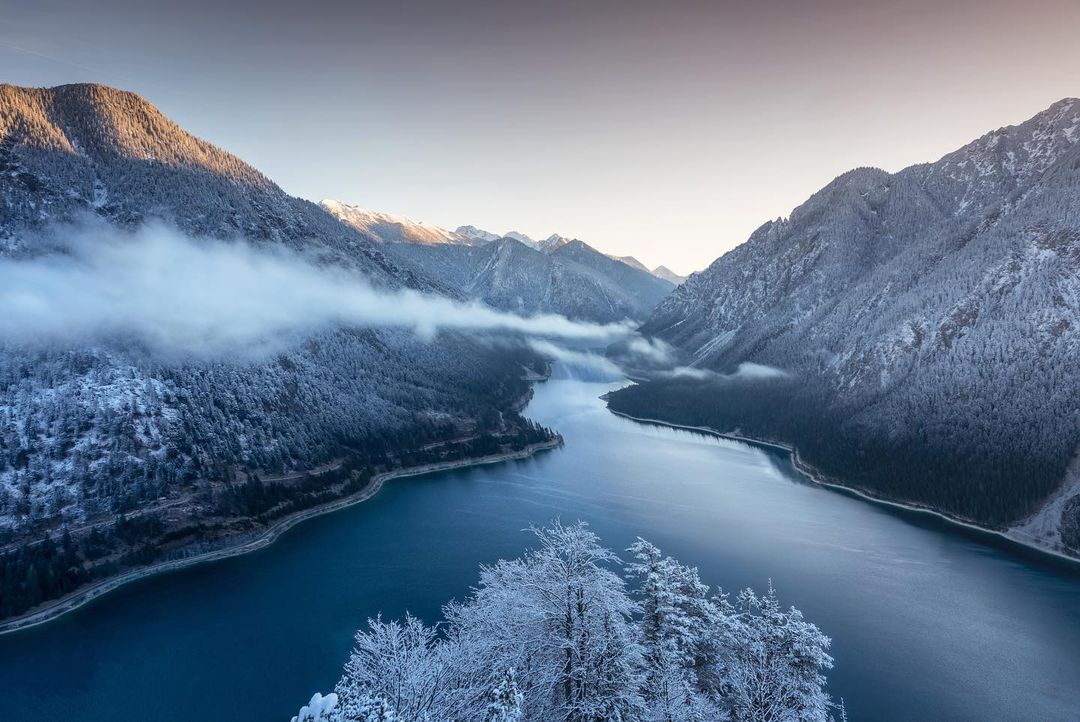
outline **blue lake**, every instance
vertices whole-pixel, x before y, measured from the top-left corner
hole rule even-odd
[[[1080,573],[950,528],[935,520],[870,504],[805,482],[785,454],[694,433],[639,424],[608,413],[598,398],[611,384],[562,378],[540,384],[526,414],[565,435],[565,447],[522,461],[390,482],[374,500],[300,525],[263,551],[134,583],[52,623],[0,638],[0,711],[7,722],[190,722],[203,719],[242,722],[286,721],[316,691],[330,691],[350,650],[353,632],[371,615],[402,616],[406,610],[435,621],[445,600],[465,595],[476,579],[478,563],[519,555],[530,541],[523,528],[552,519],[586,520],[610,547],[623,549],[641,535],[700,571],[704,581],[731,590],[774,582],[784,602],[798,606],[832,638],[836,667],[829,676],[832,695],[843,697],[852,720],[1080,720]]]

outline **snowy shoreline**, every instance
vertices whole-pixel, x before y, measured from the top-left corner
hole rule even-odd
[[[607,409],[613,414],[633,421],[678,429],[696,431],[718,437],[758,446],[768,447],[783,451],[789,454],[796,469],[814,483],[825,488],[871,503],[934,517],[950,524],[993,537],[1008,544],[1021,547],[1025,550],[1050,557],[1056,562],[1063,562],[1080,569],[1080,558],[1064,553],[1036,540],[1026,540],[1004,531],[988,528],[967,520],[955,517],[931,508],[878,497],[857,488],[829,479],[811,465],[801,459],[797,448],[789,444],[764,440],[738,434],[721,432],[709,427],[674,423],[658,419],[639,417],[609,408]]]
[[[299,523],[367,501],[377,495],[385,483],[391,480],[528,458],[540,451],[560,447],[564,441],[560,435],[551,440],[529,445],[522,449],[481,457],[474,457],[391,470],[375,475],[363,489],[351,495],[308,509],[300,511],[280,519],[252,540],[183,559],[162,562],[96,582],[29,613],[0,623],[0,635],[27,629],[49,622],[131,582],[188,567],[241,555],[269,546],[284,533]]]

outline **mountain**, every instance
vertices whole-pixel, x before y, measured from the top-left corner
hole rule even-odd
[[[93,216],[120,227],[133,228],[149,218],[161,218],[190,235],[223,238],[241,236],[255,243],[278,243],[294,249],[321,248],[341,261],[366,272],[376,283],[425,285],[424,279],[406,278],[365,237],[346,227],[313,203],[287,195],[273,182],[243,161],[184,131],[139,96],[99,85],[79,84],[40,90],[0,84],[0,196],[0,252],[16,256],[26,250],[19,236]]]
[[[504,238],[509,238],[517,241],[531,248],[537,248],[537,242],[525,234],[515,231],[510,231],[505,234]]]
[[[645,265],[632,256],[609,256],[614,260],[618,261],[634,268],[650,273],[652,273]]]
[[[682,276],[673,272],[665,266],[662,265],[652,270],[652,274],[669,282],[677,286],[682,284],[687,278],[687,276]]]
[[[521,366],[537,362],[533,355],[493,349],[462,334],[442,332],[431,343],[399,330],[348,327],[315,329],[271,357],[205,360],[156,356],[133,339],[114,337],[77,348],[36,348],[0,341],[0,570],[0,618],[18,613],[101,577],[166,558],[177,558],[257,533],[279,517],[360,490],[379,469],[489,454],[552,436],[518,416],[519,402],[528,389]],[[458,292],[392,260],[366,236],[313,203],[291,197],[250,165],[183,130],[140,96],[99,85],[68,85],[44,90],[1,85],[0,100],[0,261],[12,265],[66,253],[62,240],[82,225],[121,234],[159,219],[187,235],[231,241],[241,239],[266,250],[283,247],[325,266],[362,276],[375,288]],[[169,273],[198,279],[200,267],[175,267]],[[45,535],[65,532],[61,550]]]
[[[552,235],[536,243],[537,249],[548,254],[572,240],[556,234],[552,234]]]
[[[442,243],[473,244],[478,242],[477,238],[440,227],[413,220],[404,216],[368,210],[327,198],[319,203],[321,207],[345,224],[359,231],[369,238],[379,243],[405,243],[438,244]]]
[[[598,277],[608,279],[624,292],[635,300],[637,306],[643,309],[651,309],[673,289],[672,284],[656,277],[646,270],[639,269],[601,253],[584,242],[576,239],[559,244],[546,252],[555,262],[585,268]]]
[[[401,264],[413,267],[417,273],[435,278],[457,289],[464,295],[481,300],[494,307],[525,314],[558,313],[573,319],[606,322],[644,318],[673,287],[670,283],[610,258],[579,241],[574,241],[546,253],[533,249],[512,238],[505,238],[480,246],[422,246],[414,244],[400,244],[387,249]]]
[[[1075,362],[1080,344],[1080,103],[1066,98],[1021,124],[995,130],[938,160],[891,173],[863,167],[841,175],[784,218],[764,224],[747,241],[683,283],[656,308],[641,330],[676,345],[694,366],[726,373],[747,362],[783,368],[790,378],[747,393],[728,383],[709,386],[659,381],[616,395],[612,407],[700,423],[794,443],[802,459],[822,473],[873,495],[929,507],[1051,548],[1080,550],[1080,462],[1075,462],[1080,436],[1080,369]]]
[[[471,225],[457,227],[455,233],[474,242],[490,242],[500,239],[499,235],[476,227]]]

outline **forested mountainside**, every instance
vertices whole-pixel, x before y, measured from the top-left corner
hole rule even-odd
[[[400,244],[388,247],[387,252],[404,265],[415,268],[418,274],[428,275],[494,307],[523,314],[558,313],[573,319],[606,322],[644,318],[673,287],[671,283],[609,257],[577,240],[551,247],[546,251],[535,250],[512,238],[505,238],[479,246]]]
[[[614,395],[613,408],[789,441],[797,444],[804,459],[827,474],[881,496],[922,504],[996,528],[1012,525],[1037,512],[1061,488],[1069,496],[1080,489],[1066,477],[1080,437],[1080,316],[1080,100],[1064,99],[1020,125],[998,129],[933,163],[912,166],[894,174],[863,167],[840,176],[785,218],[764,224],[749,240],[689,279],[660,304],[641,330],[679,346],[693,366],[725,372],[746,361],[783,368],[792,379],[764,384],[750,393],[731,383],[661,381]],[[1061,520],[1080,508],[1057,500],[1039,520],[1040,543],[1080,548],[1076,519]]]
[[[44,89],[0,85],[0,254],[23,254],[28,233],[79,220],[90,214],[122,227],[136,226],[149,218],[162,218],[189,235],[222,238],[242,237],[253,243],[282,243],[294,249],[321,252],[366,272],[374,284],[427,286],[426,279],[411,278],[407,270],[394,267],[365,236],[344,225],[316,204],[289,196],[265,176],[236,157],[184,131],[151,104],[135,94],[95,84],[77,84]]]
[[[50,348],[7,340],[0,351],[0,618],[15,614],[99,576],[205,545],[227,535],[256,530],[288,512],[357,490],[380,468],[492,453],[552,437],[517,415],[518,403],[528,391],[522,366],[540,363],[530,354],[498,350],[457,333],[442,332],[430,343],[398,329],[322,328],[269,358],[160,358],[134,342],[110,337],[108,345]],[[244,162],[186,133],[137,95],[93,84],[33,90],[5,85],[0,92],[0,261],[11,264],[65,252],[60,241],[82,223],[123,233],[158,218],[192,236],[287,247],[322,264],[360,272],[376,288],[446,288],[394,263],[362,235],[314,204],[291,197]],[[170,272],[199,278],[200,268],[173,268]]]

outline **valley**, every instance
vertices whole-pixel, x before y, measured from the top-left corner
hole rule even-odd
[[[153,718],[163,722],[179,722],[242,696],[249,701],[233,715],[244,722],[272,718],[334,682],[362,621],[378,612],[395,619],[409,611],[433,622],[446,599],[463,597],[475,582],[475,563],[515,556],[530,540],[522,530],[538,519],[583,519],[614,547],[627,547],[640,535],[700,564],[702,574],[731,591],[773,580],[782,596],[812,616],[832,639],[836,663],[826,690],[844,701],[851,718],[889,721],[933,717],[966,720],[994,718],[1068,719],[1076,704],[1080,618],[1077,572],[918,513],[878,506],[820,487],[798,473],[786,452],[682,430],[642,424],[610,414],[599,397],[626,384],[583,369],[556,365],[552,380],[539,384],[525,415],[563,434],[564,446],[516,461],[402,479],[386,484],[369,500],[293,527],[259,551],[140,580],[44,625],[0,637],[0,657],[21,662],[0,667],[0,690],[16,709],[32,709],[46,719],[64,709],[89,722]],[[77,667],[63,663],[73,647],[88,650]]]
[[[915,720],[1076,722],[1080,717],[1080,101],[1075,73],[1077,1],[919,0],[738,3],[274,1],[157,3],[0,0],[0,602],[0,711],[12,722],[888,722]]]

